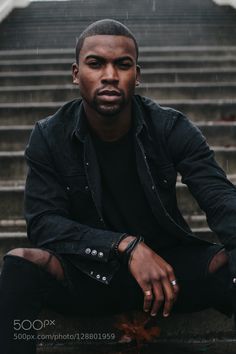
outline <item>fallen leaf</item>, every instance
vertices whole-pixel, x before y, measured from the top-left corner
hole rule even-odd
[[[156,325],[156,321],[146,313],[142,312],[135,311],[135,312],[124,314],[117,316],[117,320],[114,326],[122,332],[121,337],[119,341],[121,343],[129,343],[135,340],[137,352],[139,354],[143,343],[149,342],[153,339],[158,337],[160,334],[160,328]]]

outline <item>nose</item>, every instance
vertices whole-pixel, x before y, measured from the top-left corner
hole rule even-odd
[[[105,83],[117,83],[119,80],[117,71],[114,65],[110,64],[107,64],[104,69],[102,77],[102,82]]]

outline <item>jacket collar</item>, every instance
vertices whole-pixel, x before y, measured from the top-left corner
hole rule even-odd
[[[84,109],[83,102],[82,100],[79,100],[77,109],[76,109],[75,113],[77,117],[75,127],[73,131],[71,137],[76,136],[83,144],[89,132],[89,129]],[[132,99],[132,108],[133,126],[135,134],[138,135],[142,130],[144,126],[147,127],[146,123],[144,119],[144,114],[143,109],[141,105],[141,103],[139,103],[140,99],[138,95],[134,95]]]

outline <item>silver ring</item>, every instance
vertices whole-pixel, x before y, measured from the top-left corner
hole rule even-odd
[[[173,286],[177,285],[177,280],[172,280],[171,283]]]
[[[147,290],[145,291],[144,292],[145,296],[152,296],[152,290]]]

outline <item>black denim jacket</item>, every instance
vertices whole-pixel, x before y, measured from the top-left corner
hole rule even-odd
[[[51,249],[61,254],[70,254],[73,262],[80,270],[98,281],[108,284],[119,267],[120,263],[115,251],[116,246],[123,234],[107,228],[102,216],[102,194],[98,163],[84,113],[82,100],[75,100],[66,104],[52,116],[37,122],[29,141],[25,154],[29,169],[25,189],[25,214],[29,239],[37,246]],[[149,99],[136,95],[133,99],[133,113],[135,128],[135,150],[138,173],[146,195],[154,214],[163,228],[169,233],[179,237],[183,243],[205,243],[193,235],[177,207],[175,185],[178,171],[182,177],[182,182],[186,184],[202,210],[206,212],[208,224],[228,250],[236,249],[236,188],[228,181],[224,172],[214,160],[214,153],[209,147],[199,129],[195,126],[181,113],[173,109],[161,107]],[[232,261],[232,267],[236,264]]]

